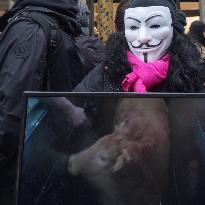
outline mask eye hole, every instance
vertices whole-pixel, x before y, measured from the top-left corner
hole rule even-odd
[[[150,28],[155,29],[159,28],[161,26],[157,24],[153,24],[155,25],[151,25]]]
[[[130,29],[133,30],[139,29],[139,27],[137,26],[131,26]]]

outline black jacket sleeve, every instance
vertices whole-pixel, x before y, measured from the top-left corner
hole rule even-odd
[[[107,77],[102,67],[102,65],[100,65],[98,66],[89,72],[89,74],[78,84],[74,90],[74,92],[106,92],[106,84]]]
[[[29,20],[23,20],[18,22],[12,23],[12,25],[8,25],[4,32],[1,34],[0,43],[0,136],[10,133],[13,135],[18,135],[20,124],[20,120],[22,115],[23,109],[23,97],[22,95],[24,91],[33,90],[40,90],[42,86],[43,78],[46,67],[46,53],[47,47],[46,42],[42,28],[35,23]]]
[[[102,62],[104,54],[104,46],[100,40],[100,39],[94,36],[80,36],[75,39],[77,44],[79,47],[81,51],[85,57],[87,62],[86,69],[86,74]]]

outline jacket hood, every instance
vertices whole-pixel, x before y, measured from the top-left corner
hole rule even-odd
[[[80,29],[76,19],[76,17],[79,11],[78,9],[77,0],[16,0],[16,1],[13,7],[4,15],[0,18],[0,31],[4,31],[3,30],[6,26],[8,22],[9,17],[10,18],[20,11],[27,7],[36,7],[40,9],[42,7],[47,9],[51,11],[60,18],[61,22],[62,21],[74,31],[75,30],[74,34],[75,32],[77,35],[80,31],[78,30]]]
[[[89,32],[90,21],[89,23],[90,18],[89,20],[90,16],[90,11],[87,5],[82,2],[82,0],[78,0],[79,13],[77,15],[77,20],[80,24],[81,26],[82,35],[85,36],[89,36],[90,30]]]
[[[35,6],[44,7],[57,12],[64,15],[75,18],[78,12],[77,0],[17,0],[16,2],[10,11],[10,13],[15,13],[20,10],[27,6]]]

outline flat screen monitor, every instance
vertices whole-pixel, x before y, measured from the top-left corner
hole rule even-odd
[[[26,102],[25,115],[22,128],[17,186],[16,205],[188,205],[205,205],[205,94],[169,94],[99,93],[25,93]]]

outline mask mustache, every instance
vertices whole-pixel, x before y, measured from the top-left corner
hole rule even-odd
[[[137,48],[135,49],[142,48],[145,44],[146,48],[153,48],[159,46],[162,42],[164,40],[162,40],[156,45],[150,45],[149,42],[143,43],[142,42],[139,46],[135,46],[130,42],[133,48]]]

